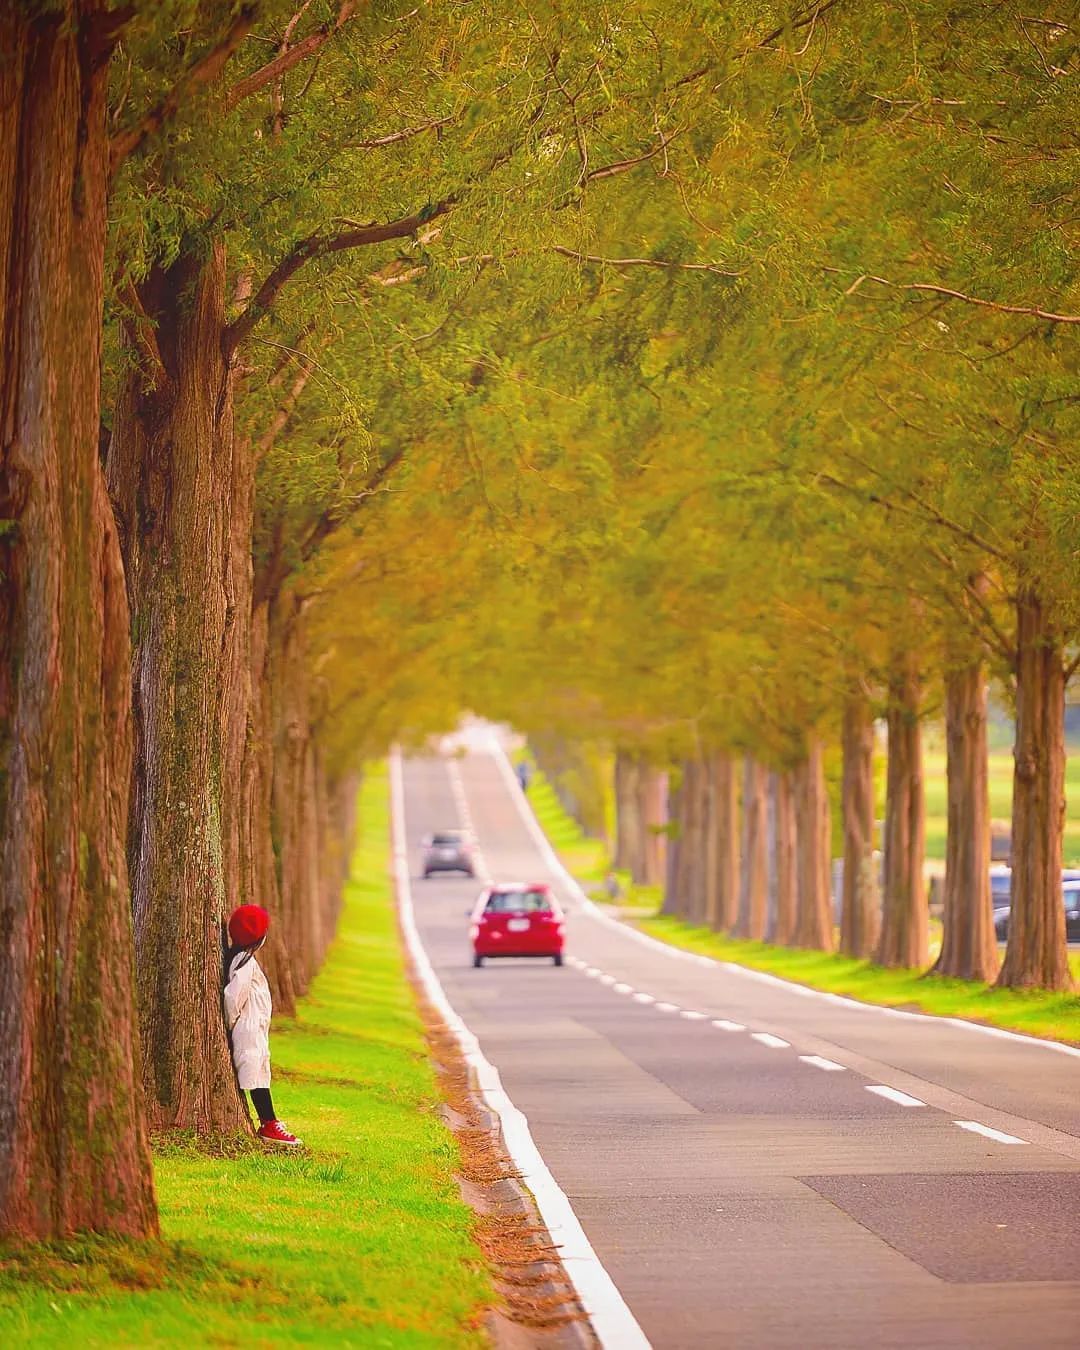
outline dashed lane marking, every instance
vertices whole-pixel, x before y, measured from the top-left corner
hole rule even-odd
[[[706,1014],[697,1011],[687,1010],[683,1010],[680,1015],[683,1019],[694,1021],[706,1020]]]
[[[711,1024],[718,1029],[730,1032],[740,1032],[746,1030],[745,1025],[726,1019],[714,1019]]]
[[[635,1001],[644,1004],[651,1004],[655,1002],[654,996],[642,992],[638,992],[633,995]]]
[[[825,1071],[835,1072],[838,1071],[845,1071],[845,1066],[823,1057],[815,1055],[801,1055],[797,1057],[802,1062]]]
[[[624,983],[616,983],[612,985],[613,992],[621,994],[630,994],[634,993],[633,987]]]
[[[680,1011],[677,1005],[667,1002],[654,1002],[654,1006],[656,1010],[664,1012],[673,1012]]]
[[[585,975],[591,978],[598,977],[601,973],[598,968],[591,966],[585,966],[584,971]]]
[[[925,1107],[924,1102],[899,1090],[883,1085],[869,1085],[864,1085],[867,1091],[892,1101],[903,1107]]]
[[[768,1033],[751,1033],[752,1039],[770,1048],[789,1048],[791,1043]]]
[[[965,1130],[976,1133],[1003,1144],[1012,1145],[1022,1145],[1028,1141],[974,1121],[962,1121],[958,1120],[953,1123]]]
[[[616,982],[616,977],[606,974],[601,974],[599,977],[599,983],[609,986],[613,986]]]

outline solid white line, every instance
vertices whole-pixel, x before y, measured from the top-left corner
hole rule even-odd
[[[745,1025],[725,1019],[716,1019],[712,1021],[712,1026],[725,1031],[732,1032],[740,1032],[746,1030]]]
[[[706,1019],[706,1014],[697,1011],[683,1010],[680,1014],[682,1018],[693,1021],[704,1020]]]
[[[845,1071],[845,1066],[823,1057],[815,1055],[800,1055],[798,1057],[801,1062],[823,1070],[832,1072],[839,1071]]]
[[[543,854],[548,865],[564,882],[590,916],[600,923],[620,931],[626,938],[666,954],[669,958],[709,967],[718,967],[731,973],[781,987],[791,993],[886,1017],[911,1019],[927,1023],[952,1025],[972,1033],[1011,1041],[1080,1059],[1080,1048],[963,1019],[891,1008],[820,990],[730,961],[719,961],[700,954],[685,951],[632,927],[606,913],[588,897],[557,856],[543,832],[522,791],[503,748],[493,736],[491,744],[491,752],[499,770],[505,778],[522,819]]]
[[[1020,1138],[995,1129],[974,1121],[958,1121],[953,1123],[965,1130],[976,1133],[1001,1143],[1011,1145],[1024,1144],[1028,1142]]]
[[[768,1033],[751,1033],[751,1038],[762,1044],[771,1048],[789,1048],[791,1043]]]
[[[867,1091],[888,1099],[903,1107],[921,1107],[926,1106],[924,1102],[899,1090],[883,1085],[864,1085]]]
[[[620,994],[632,994],[634,991],[632,986],[619,982],[621,983],[616,983],[612,986],[613,992]]]
[[[672,1012],[679,1011],[678,1005],[668,1002],[654,1002],[654,1009],[664,1012]]]
[[[642,992],[638,992],[633,995],[634,1000],[643,1004],[651,1004],[655,1002],[654,996]]]
[[[409,877],[404,828],[404,793],[400,754],[395,750],[389,758],[394,871],[401,928],[416,972],[428,998],[455,1037],[465,1059],[474,1072],[483,1099],[500,1120],[504,1141],[519,1175],[534,1196],[539,1213],[602,1346],[609,1350],[650,1350],[649,1342],[591,1245],[569,1201],[544,1162],[531,1135],[525,1115],[511,1101],[501,1083],[498,1071],[483,1055],[477,1039],[450,1004],[427,955],[416,927]]]

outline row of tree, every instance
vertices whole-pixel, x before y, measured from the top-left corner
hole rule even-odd
[[[155,1229],[147,1130],[242,1130],[219,1010],[221,918],[231,905],[254,899],[277,916],[269,959],[279,1007],[305,988],[332,932],[357,767],[400,735],[421,738],[468,705],[554,732],[602,734],[648,764],[693,761],[714,785],[721,753],[796,774],[795,802],[814,797],[813,746],[837,737],[847,703],[890,689],[890,722],[916,728],[928,676],[972,669],[1016,687],[1019,736],[1014,898],[1020,918],[1005,970],[1013,983],[1053,983],[1061,786],[1060,706],[1076,624],[1075,273],[1072,258],[1076,31],[1053,14],[824,2],[562,7],[501,0],[441,6],[167,0],[112,9],[102,0],[0,0],[0,1233]]]

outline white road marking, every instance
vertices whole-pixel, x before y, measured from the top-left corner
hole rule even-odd
[[[839,1071],[845,1071],[845,1066],[823,1057],[815,1055],[800,1055],[798,1057],[801,1062],[823,1070],[832,1072]]]
[[[1001,1143],[1010,1145],[1025,1144],[1025,1140],[974,1121],[962,1121],[958,1120],[953,1123],[965,1130],[976,1133]]]
[[[600,983],[610,986],[614,985],[616,981],[615,977],[607,974],[603,974],[599,976]]]
[[[634,991],[632,986],[624,983],[616,983],[612,986],[613,992],[620,994],[632,994]]]
[[[475,1072],[478,1089],[490,1109],[499,1117],[505,1146],[522,1180],[535,1199],[540,1214],[603,1350],[652,1350],[648,1340],[586,1236],[566,1194],[561,1190],[537,1149],[524,1114],[513,1104],[502,1085],[498,1070],[484,1057],[477,1039],[450,1004],[422,944],[415,922],[406,846],[403,778],[400,754],[395,750],[389,758],[394,875],[402,932],[418,976],[428,998],[458,1042],[465,1060]]]
[[[579,958],[573,957],[568,957],[567,960],[569,965],[575,968],[579,969],[583,968],[585,963]]]
[[[584,968],[584,972],[589,978],[594,978],[600,975],[601,973],[598,968],[591,966],[587,966]]]
[[[633,995],[635,1001],[644,1004],[651,1004],[655,1002],[654,996],[642,992],[638,992]]]
[[[780,1038],[768,1033],[751,1033],[752,1039],[770,1048],[789,1048],[790,1043]]]
[[[697,1011],[683,1010],[680,1014],[682,1018],[693,1021],[704,1020],[706,1019],[706,1014]]]
[[[903,1107],[921,1107],[926,1106],[924,1102],[899,1090],[883,1085],[865,1085],[867,1091],[888,1099]]]
[[[668,1002],[655,1002],[654,1005],[655,1009],[664,1012],[672,1012],[679,1011],[678,1005]]]
[[[870,1014],[959,1027],[973,1033],[1013,1041],[1080,1059],[1080,1047],[1040,1038],[958,1018],[916,1012],[869,1003],[847,996],[830,993],[730,961],[722,961],[675,947],[611,916],[591,900],[555,853],[521,789],[505,751],[494,735],[488,744],[495,763],[507,784],[522,820],[550,867],[578,899],[583,909],[597,922],[621,932],[626,938],[665,954],[668,958],[725,970],[738,975],[781,987],[791,994],[824,1000],[835,1005],[858,1009]]]
[[[712,1025],[719,1029],[730,1032],[740,1032],[746,1030],[745,1025],[725,1019],[716,1019],[712,1021]]]

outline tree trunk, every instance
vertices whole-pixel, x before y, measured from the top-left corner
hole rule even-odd
[[[875,959],[880,965],[895,967],[923,967],[928,961],[928,908],[923,871],[925,830],[920,707],[920,682],[914,654],[905,653],[894,673],[889,686],[887,790],[884,851],[884,893],[881,931]]]
[[[874,727],[868,698],[860,691],[850,694],[844,706],[842,737],[843,759],[842,801],[844,844],[840,949],[847,954],[861,958],[871,956],[878,939],[880,902],[876,863],[874,857],[874,784],[873,771]]]
[[[236,896],[227,893],[225,833],[235,831],[234,804],[240,797],[239,756],[247,718],[243,687],[249,668],[250,583],[237,560],[236,494],[250,492],[250,474],[237,466],[232,420],[231,373],[223,354],[226,261],[220,245],[200,254],[186,248],[169,270],[155,269],[142,290],[143,305],[155,321],[162,366],[150,388],[144,372],[136,369],[120,397],[108,459],[109,484],[121,523],[134,641],[136,764],[129,845],[147,1109],[153,1128],[218,1133],[244,1129],[248,1116],[237,1089],[221,1012],[223,922]]]
[[[683,917],[682,871],[683,839],[683,792],[682,773],[678,772],[674,785],[669,785],[668,804],[668,820],[669,834],[667,842],[664,893],[661,912],[678,917]]]
[[[795,946],[830,952],[835,944],[831,889],[830,815],[824,775],[822,747],[818,738],[812,738],[809,744],[807,758],[793,771],[796,823],[797,888]]]
[[[705,903],[706,827],[706,804],[704,790],[704,765],[700,759],[695,758],[685,762],[682,800],[683,804],[684,846],[682,853],[684,904],[684,913],[688,921],[696,924],[704,922]]]
[[[128,881],[124,849],[131,750],[128,619],[119,549],[98,459],[101,336],[108,158],[105,124],[106,67],[113,19],[97,4],[71,4],[61,9],[7,5],[0,9],[0,615],[0,1188],[0,1237],[54,1238],[85,1229],[144,1237],[157,1231],[150,1160],[138,1089]]]
[[[772,804],[774,827],[775,922],[771,940],[779,945],[794,945],[797,928],[797,844],[794,775],[786,771],[772,775]]]
[[[726,931],[732,930],[738,921],[740,876],[739,857],[739,817],[738,788],[735,761],[729,754],[718,752],[712,756],[710,766],[712,780],[715,844],[713,863],[713,907],[705,919],[712,927]]]
[[[640,870],[639,852],[637,837],[640,833],[639,802],[640,760],[624,750],[616,750],[614,762],[614,779],[616,826],[613,865],[620,870],[635,871],[635,862]]]
[[[643,851],[641,876],[634,875],[633,880],[637,883],[647,885],[660,885],[664,879],[665,859],[667,842],[664,827],[666,823],[667,795],[666,773],[646,763],[642,768],[639,781],[640,801],[639,813],[642,824],[642,837]]]
[[[768,857],[767,802],[768,771],[748,755],[744,761],[742,867],[739,894],[739,912],[735,933],[742,938],[761,940],[765,937],[767,916]]]
[[[934,970],[938,974],[989,982],[995,978],[999,967],[990,890],[990,825],[987,748],[987,682],[982,661],[977,661],[949,670],[945,679],[948,808],[944,900],[944,930],[942,948]]]
[[[1028,587],[1022,587],[1017,598],[1017,706],[1012,817],[1012,885],[1008,945],[998,982],[1000,986],[1065,990],[1073,986],[1067,960],[1061,881],[1064,810],[1064,676],[1062,643],[1037,595]]]

